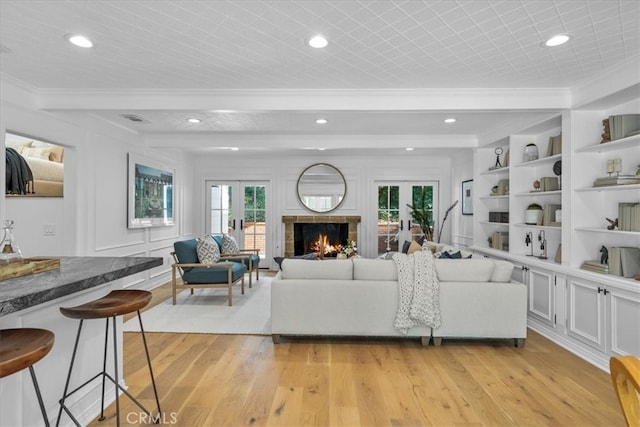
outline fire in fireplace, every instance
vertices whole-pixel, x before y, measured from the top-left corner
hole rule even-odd
[[[294,223],[294,255],[302,255],[312,253],[316,253],[320,258],[329,257],[336,257],[343,245],[347,244],[348,236],[348,223],[341,224],[331,223]]]

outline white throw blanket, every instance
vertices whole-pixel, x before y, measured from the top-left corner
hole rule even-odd
[[[430,251],[418,251],[409,255],[401,253],[397,253],[392,256],[398,270],[399,294],[399,305],[394,324],[395,329],[406,335],[409,329],[416,326],[426,326],[434,328],[438,328],[441,324],[439,297],[439,284],[434,264],[434,258]]]

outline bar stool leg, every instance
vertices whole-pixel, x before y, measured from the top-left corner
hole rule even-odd
[[[140,311],[137,311],[140,327],[141,334],[144,346],[146,356],[150,375],[154,392],[155,397],[158,410],[158,418],[154,420],[158,422],[162,414],[157,390],[150,357],[147,344],[146,337],[144,330],[141,316]]]
[[[98,419],[99,421],[103,421],[107,418],[104,415],[104,407],[105,399],[104,401],[106,376],[103,374],[106,372],[107,354],[108,344],[109,322],[109,318],[106,319],[105,336],[104,348],[103,361],[103,367],[101,400],[101,411],[100,416]]]
[[[63,394],[63,396],[60,401],[60,406],[56,423],[56,427],[59,426],[63,410],[67,413],[74,423],[79,427],[80,427],[80,424],[64,404],[67,394],[69,386],[71,374],[73,367],[77,351],[80,336],[83,324],[83,319],[81,319],[79,325],[71,360]]]
[[[40,391],[39,387],[35,374],[32,364],[29,368],[32,380],[35,390],[37,398],[43,417],[44,421],[46,427],[50,426],[47,415],[46,411]]]
[[[112,318],[113,327],[114,363],[114,379],[115,387],[116,409],[116,415],[117,427],[120,427],[120,413],[119,396],[119,392],[120,386],[118,382],[119,377],[118,374],[118,361],[117,342],[116,319],[114,315]]]

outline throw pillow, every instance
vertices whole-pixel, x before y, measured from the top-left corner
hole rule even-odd
[[[197,249],[198,259],[200,263],[215,263],[220,261],[220,254],[218,246],[213,240],[209,239],[203,239],[197,238]]]
[[[422,246],[415,241],[412,241],[407,251],[407,254],[410,254],[414,252],[420,251],[422,250]]]
[[[228,254],[230,253],[235,254],[240,252],[239,246],[234,237],[225,234],[223,237],[222,241],[221,250],[223,254]]]
[[[405,240],[405,241],[402,248],[402,253],[407,253],[409,248],[411,244],[411,242],[407,240]]]
[[[454,252],[450,252],[444,251],[446,252],[442,252],[440,258],[447,259],[460,259],[463,257],[462,256],[460,251]]]

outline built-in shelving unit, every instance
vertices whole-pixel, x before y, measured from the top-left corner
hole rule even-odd
[[[634,184],[593,187],[596,179],[609,176],[607,160],[621,159],[622,167],[619,175],[633,175],[640,166],[640,134],[602,143],[603,120],[613,115],[640,113],[639,84],[610,97],[594,101],[590,106],[569,110],[529,128],[476,150],[474,179],[477,183],[473,250],[486,256],[509,260],[517,266],[514,277],[526,284],[529,292],[529,327],[566,346],[605,370],[609,357],[614,355],[633,354],[640,357],[640,342],[635,334],[629,334],[629,325],[640,325],[640,282],[631,278],[581,269],[583,261],[600,262],[605,251],[601,253],[602,247],[640,247],[640,231],[607,230],[608,225],[619,216],[619,203],[640,203],[640,184]],[[530,203],[561,205],[561,225],[529,225],[524,222],[524,212]],[[561,170],[558,190],[537,191],[537,179],[556,176],[559,165]],[[509,244],[505,251],[492,248],[487,240],[495,232],[508,232]],[[495,163],[494,150],[497,146],[510,154],[509,167],[488,171]],[[562,153],[546,156],[548,138],[562,133]],[[494,196],[491,191],[499,179],[509,179],[509,190],[506,195]],[[509,212],[509,224],[489,222],[489,211]],[[536,144],[540,159],[523,162],[525,146]],[[546,259],[541,259],[540,238],[546,239]]]

